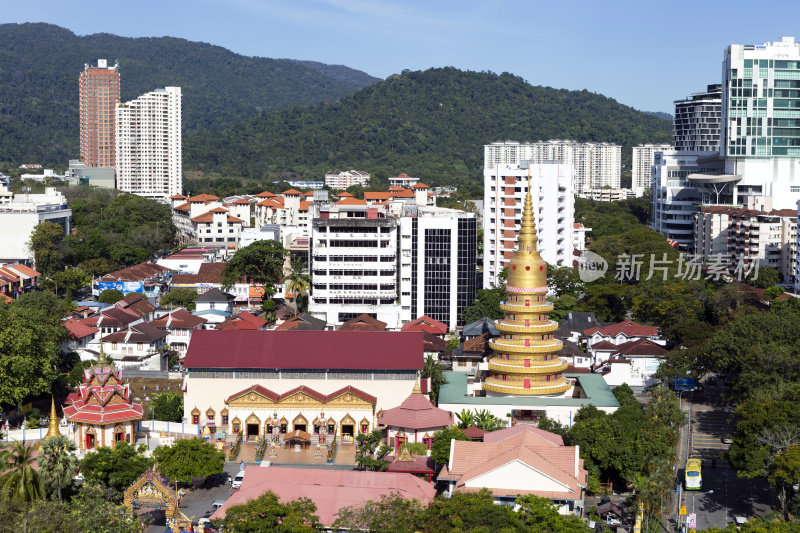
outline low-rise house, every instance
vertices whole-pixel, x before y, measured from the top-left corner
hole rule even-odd
[[[188,347],[191,337],[193,331],[200,329],[206,324],[207,320],[199,316],[195,316],[184,308],[178,308],[148,324],[167,333],[166,342],[172,350],[178,352],[180,357],[184,356]]]
[[[80,356],[82,360],[87,360],[94,359],[94,354],[89,354],[85,353],[90,343],[94,342],[99,329],[82,323],[76,319],[72,318],[62,322],[62,326],[67,330],[66,340],[62,344],[62,350],[70,352],[77,352]]]
[[[606,342],[600,343],[593,346],[598,348],[597,353],[601,359],[594,367],[595,372],[600,372],[610,387],[626,383],[634,389],[639,389],[656,384],[658,380],[655,375],[667,352],[664,347],[648,339],[639,339],[616,346]]]
[[[617,345],[641,339],[648,339],[658,344],[665,345],[666,341],[661,337],[657,327],[639,324],[631,320],[625,320],[618,323],[601,326],[597,326],[586,329],[583,333],[586,338],[587,347],[590,351],[594,344],[604,341]]]
[[[0,267],[0,292],[8,296],[15,298],[20,294],[31,291],[38,283],[41,274],[35,270],[22,264],[10,264]]]
[[[113,288],[125,293],[140,291],[145,297],[155,299],[159,297],[162,293],[167,291],[172,273],[170,269],[155,263],[146,262],[112,272],[92,280],[92,294],[96,297],[104,290]]]
[[[448,332],[448,326],[445,324],[426,315],[424,315],[407,323],[402,326],[400,331],[421,331],[430,333],[434,335],[445,336]]]
[[[165,352],[167,332],[146,323],[139,323],[101,338],[101,348],[113,361],[118,368],[135,368],[141,370],[148,370],[161,371],[167,369],[167,356]]]
[[[562,437],[526,424],[518,424],[509,428],[484,434],[482,442],[452,440],[450,458],[447,465],[443,467],[437,481],[445,485],[446,492],[474,492],[485,488],[491,491],[497,503],[512,504],[519,495],[533,495],[549,499],[558,506],[559,514],[579,514],[584,505],[584,491],[588,483],[588,473],[585,469],[577,446],[565,446]]]
[[[267,321],[246,311],[242,311],[241,313],[233,316],[216,326],[216,329],[227,329],[254,330],[265,329]]]
[[[222,323],[232,315],[234,295],[213,288],[197,296],[195,302],[196,308],[193,314],[207,320],[209,328],[214,324]]]
[[[373,317],[367,314],[362,314],[343,323],[338,329],[340,331],[385,331],[387,326],[385,322],[380,321]]]
[[[157,308],[139,293],[130,293],[114,304],[116,306],[131,312],[135,314],[146,321],[153,318],[153,311]]]
[[[312,316],[307,313],[301,313],[284,321],[275,329],[280,330],[316,331],[324,331],[327,325],[326,321]]]

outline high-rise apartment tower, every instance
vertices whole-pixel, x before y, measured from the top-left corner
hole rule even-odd
[[[79,78],[80,160],[88,167],[115,167],[115,109],[120,100],[120,77],[117,64],[109,67],[106,59],[98,59],[96,68],[86,64]]]

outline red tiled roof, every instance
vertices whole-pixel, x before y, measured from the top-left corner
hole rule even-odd
[[[210,211],[208,213],[191,218],[192,222],[203,223],[210,223],[214,221],[213,216]],[[243,220],[233,216],[229,215],[227,217],[227,223],[239,223],[243,222]],[[215,212],[220,212],[219,210]]]
[[[132,311],[118,306],[112,306],[102,310],[98,316],[90,317],[81,321],[82,324],[97,326],[123,327],[141,318],[141,317]]]
[[[84,370],[83,380],[76,393],[69,394],[67,398],[68,405],[63,409],[64,415],[71,421],[86,422],[104,425],[124,421],[141,419],[143,414],[142,404],[131,403],[130,396],[130,387],[121,380],[121,371],[112,367],[98,366]]]
[[[286,195],[299,196],[303,194],[299,191],[294,189],[290,189],[282,192],[283,195]]]
[[[429,189],[430,187],[425,184],[421,182],[420,182],[416,184],[411,188],[418,189]]]
[[[335,201],[335,205],[367,205],[367,202],[365,200],[354,198],[345,198],[336,202]]]
[[[378,421],[380,425],[413,429],[424,429],[446,427],[452,425],[454,420],[454,413],[435,407],[423,394],[414,392],[398,407],[382,411]]]
[[[543,430],[529,424],[516,424],[516,425],[484,434],[484,442],[500,442],[514,437],[522,433],[530,433],[543,440],[543,443],[548,443],[552,445],[564,446],[563,436]]]
[[[254,196],[257,196],[255,197],[267,198],[276,196],[275,194],[270,192],[271,191],[264,191],[260,193]]]
[[[171,273],[171,269],[162,266],[154,263],[141,263],[136,265],[119,270],[111,272],[101,277],[99,281],[143,281],[158,274]]]
[[[176,274],[172,276],[171,286],[200,283],[213,284],[222,284],[222,272],[226,263],[218,262],[216,263],[201,263],[197,274]]]
[[[582,229],[584,227],[583,224],[579,223],[573,223],[573,228],[576,229]]]
[[[615,336],[621,333],[629,337],[636,336],[654,336],[658,335],[658,328],[653,326],[647,326],[639,324],[631,320],[626,320],[621,322],[603,327],[596,327],[588,329],[584,331],[584,335],[592,335],[598,332],[602,335],[607,336]]]
[[[198,330],[193,333],[184,363],[184,368],[259,368],[282,369],[341,369],[364,370],[368,369],[421,370],[423,366],[423,339],[420,333],[396,332],[288,331],[268,330],[246,331],[229,329],[231,330]]]
[[[151,303],[139,293],[130,293],[114,305],[132,312],[141,317],[151,312],[155,309],[155,306]]]
[[[251,202],[248,200],[244,198],[241,198],[231,203],[230,205],[250,205]]]
[[[430,483],[408,473],[318,469],[297,469],[285,467],[276,467],[264,468],[250,466],[245,469],[243,484],[231,496],[210,518],[215,519],[224,518],[226,512],[231,506],[241,505],[270,491],[277,495],[280,501],[285,503],[305,496],[313,501],[317,509],[315,513],[323,526],[331,526],[341,508],[353,506],[361,507],[368,501],[379,501],[381,496],[396,493],[406,499],[420,501],[423,506],[433,500],[436,490]]]
[[[478,439],[483,437],[487,432],[481,429],[474,425],[473,425],[463,431],[464,435],[472,439]]]
[[[365,313],[343,323],[338,329],[340,331],[385,331],[386,329],[387,323],[378,320]]]
[[[258,330],[268,323],[266,320],[257,317],[246,311],[244,311],[236,315],[231,317],[218,325],[216,329],[220,330],[234,328],[232,329],[247,330]]]
[[[344,191],[335,196],[337,196],[339,198],[355,197],[352,194],[346,191]]]
[[[641,356],[656,357],[662,356],[668,353],[666,349],[646,338],[640,338],[640,339],[623,343],[617,346],[616,354],[626,357],[643,357]]]
[[[151,344],[167,336],[167,332],[163,330],[146,323],[140,323],[118,331],[105,336],[101,340],[105,342],[142,343],[147,344]]]
[[[386,458],[389,462],[389,466],[387,468],[386,472],[397,472],[417,474],[435,474],[435,463],[432,457],[426,456],[414,456],[412,461],[401,461],[394,457],[390,456]]]
[[[364,199],[368,201],[371,200],[383,200],[383,201],[391,199],[392,193],[390,192],[380,192],[368,191],[364,193]]]
[[[208,213],[226,213],[229,211],[228,210],[222,207],[216,207],[216,208],[209,210]]]
[[[176,194],[169,197],[171,199],[186,199],[187,197],[187,196],[180,194]]]
[[[218,201],[220,198],[216,196],[207,194],[201,194],[188,198],[188,202],[204,202],[202,203],[213,201]]]
[[[437,335],[443,335],[448,332],[448,328],[446,324],[433,319],[426,315],[424,315],[402,326],[401,331],[425,331]]]
[[[178,206],[175,206],[173,209],[175,210],[184,211],[188,213],[190,210],[190,204],[186,203]]]
[[[415,196],[414,192],[412,190],[408,189],[403,189],[399,191],[393,191],[391,195],[392,197],[401,198],[414,198]]]
[[[602,341],[598,342],[591,345],[590,349],[595,350],[617,350],[617,345],[605,340]]]
[[[62,326],[67,330],[69,338],[70,337],[77,340],[85,338],[98,332],[98,329],[84,324],[74,319],[63,321]]]
[[[41,276],[39,272],[25,265],[21,264],[16,264],[14,265],[8,265],[7,268],[10,268],[15,271],[29,277],[34,278]]]
[[[299,207],[299,211],[308,211],[311,202],[307,201],[301,201]]]

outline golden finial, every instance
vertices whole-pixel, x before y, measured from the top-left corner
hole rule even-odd
[[[509,270],[507,280],[507,286],[518,288],[539,288],[547,286],[546,273],[546,265],[537,248],[538,240],[531,197],[531,182],[530,169],[528,169],[528,185],[524,203],[523,213],[518,236],[517,250],[509,263]]]
[[[518,238],[518,251],[532,252],[536,250],[538,239],[533,213],[531,197],[531,184],[530,169],[528,169],[527,191],[524,203],[523,213],[520,232]]]
[[[421,394],[421,389],[419,381],[416,381],[412,391],[412,394]]]
[[[108,364],[104,350],[102,341],[101,340],[100,347],[100,352],[98,356],[98,361],[97,361],[100,366]]]
[[[60,436],[61,434],[58,428],[58,424],[56,410],[53,396],[51,396],[51,407],[49,423],[49,428],[45,438]]]

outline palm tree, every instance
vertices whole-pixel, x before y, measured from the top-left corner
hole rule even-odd
[[[33,454],[34,446],[26,446],[25,442],[16,441],[0,450],[0,472],[4,472],[0,477],[0,490],[5,492],[12,500],[28,502],[44,499],[45,493],[40,475],[33,466],[35,460]]]
[[[298,308],[297,311],[300,312],[298,301],[299,297],[307,296],[309,292],[311,284],[311,278],[307,272],[307,265],[300,259],[292,259],[290,266],[290,272],[284,279],[288,291],[292,293],[295,304]]]
[[[475,412],[474,419],[475,425],[482,430],[489,432],[497,430],[505,427],[505,423],[487,410],[481,410]]]
[[[43,439],[40,448],[40,455],[37,460],[39,465],[43,482],[49,490],[56,490],[60,501],[62,500],[61,490],[69,485],[78,468],[78,458],[74,453],[77,448],[74,442],[65,436],[61,435]]]
[[[425,360],[424,367],[421,373],[421,379],[430,378],[430,398],[436,403],[441,385],[449,383],[445,377],[444,377],[441,365],[429,354]]]
[[[475,424],[474,415],[472,411],[466,409],[462,409],[462,411],[456,414],[458,421],[458,427],[461,429],[467,429]]]

